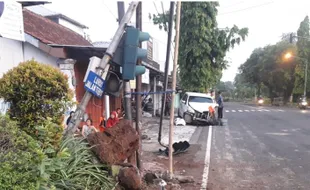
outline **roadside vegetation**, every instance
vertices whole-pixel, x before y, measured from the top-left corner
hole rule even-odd
[[[310,45],[309,41],[310,37],[310,25],[308,16],[300,23],[297,33],[292,36],[299,36],[298,38],[294,38],[290,44],[290,34],[283,34],[282,40],[273,45],[268,45],[264,47],[255,49],[247,60],[240,66],[238,75],[236,76],[234,84],[236,88],[237,95],[244,98],[253,97],[255,91],[258,96],[260,95],[269,98],[272,103],[275,98],[282,97],[285,104],[289,101],[292,95],[295,102],[303,93],[305,80],[307,81],[307,94],[309,97],[309,88],[310,78],[309,76],[305,79],[305,64],[310,60]],[[288,53],[292,55],[289,59],[284,58]],[[310,69],[308,68],[308,74]]]
[[[82,139],[78,137],[73,137],[63,138],[62,133],[63,114],[66,109],[72,105],[71,101],[72,93],[69,88],[66,76],[56,68],[45,64],[31,60],[20,64],[6,73],[0,80],[0,97],[11,104],[6,116],[0,116],[0,189],[29,190],[71,189],[82,190],[86,189],[103,190],[109,190],[113,189],[115,183],[113,179],[109,177],[107,165],[100,163],[95,156],[86,142]]]
[[[180,26],[181,25],[180,31],[179,58],[179,69],[178,78],[180,81],[182,88],[186,91],[191,91],[206,92],[209,88],[213,88],[220,80],[222,76],[222,71],[228,67],[228,62],[225,58],[227,52],[244,41],[248,34],[248,28],[240,28],[236,25],[225,28],[219,28],[216,18],[218,12],[217,8],[221,5],[217,2],[182,2]],[[168,24],[169,12],[148,15],[155,25],[158,25],[160,29],[167,31],[168,29]]]

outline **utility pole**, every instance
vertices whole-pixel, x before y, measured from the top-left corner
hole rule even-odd
[[[306,61],[305,71],[305,75],[304,90],[304,97],[306,97],[307,93],[307,80],[308,76],[307,78],[308,68],[308,60],[304,60]]]
[[[124,81],[123,92],[124,90],[124,103],[125,119],[130,120],[132,120],[131,101],[131,91],[130,82],[128,81]],[[124,3],[123,1],[119,1],[118,3],[117,1],[118,11],[118,17],[119,25],[125,13],[125,8]]]
[[[175,45],[174,56],[173,70],[172,77],[172,91],[173,89],[172,95],[170,115],[170,119],[169,138],[169,170],[170,178],[172,178],[173,174],[173,141],[174,121],[174,110],[175,112],[174,105],[175,101],[176,81],[178,59],[179,41],[179,39],[180,21],[181,7],[181,1],[177,2],[176,22]]]
[[[99,66],[96,69],[96,74],[103,78],[104,79],[106,79],[110,66],[109,62],[112,58],[118,46],[124,32],[125,28],[127,24],[131,19],[136,9],[139,2],[131,2],[131,3],[126,13],[121,21],[120,25],[115,34],[109,46],[100,62]],[[73,117],[68,126],[66,132],[65,130],[65,135],[75,134],[74,133],[79,125],[82,117],[85,112],[86,108],[87,105],[93,95],[90,92],[86,91],[82,100],[78,106],[75,113],[74,113]]]
[[[140,171],[142,171],[141,154],[142,145],[141,142],[140,123],[141,121],[142,123],[141,116],[142,118],[141,101],[141,95],[138,93],[137,93],[135,97],[136,101],[136,123],[135,121],[136,129],[137,133],[138,131],[139,139],[139,148],[136,153],[136,158],[137,166]],[[142,2],[140,1],[136,10],[136,28],[142,31]],[[142,82],[142,77],[143,76],[140,75],[136,76],[136,92],[140,92],[141,92]],[[137,60],[137,65],[141,65],[141,60]],[[141,41],[139,45],[141,49],[142,44]]]
[[[168,34],[166,55],[165,70],[164,84],[163,91],[165,92],[167,91],[168,81],[169,64],[170,58],[171,43],[173,23],[174,9],[175,2],[174,4],[173,0],[170,4],[170,9],[169,22],[168,26],[169,24]],[[161,146],[163,146],[161,142],[162,128],[163,119],[165,107],[166,105],[166,93],[163,93],[162,103],[161,108],[160,119],[159,132],[158,137],[158,141]]]

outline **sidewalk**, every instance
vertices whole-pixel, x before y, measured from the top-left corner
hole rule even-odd
[[[146,174],[148,172],[160,174],[161,173],[168,172],[169,168],[169,162],[168,157],[164,155],[159,153],[159,149],[165,150],[165,148],[159,145],[158,140],[159,122],[159,118],[143,118],[142,123],[141,134],[147,139],[142,139],[142,158],[143,168]],[[188,183],[174,184],[169,184],[166,188],[167,190],[172,189],[196,190],[200,189],[200,180],[197,180],[198,178],[200,174],[196,174],[198,177],[193,175],[197,172],[197,168],[201,168],[204,164],[202,163],[193,162],[193,156],[200,150],[200,146],[191,145],[191,146],[186,153],[180,154],[173,157],[174,169],[174,175],[187,176],[192,175],[195,182]],[[185,141],[189,142],[192,136],[196,129],[196,126],[175,126],[174,131],[174,142]],[[162,137],[162,144],[168,145],[169,129],[169,120],[164,118],[163,122]],[[153,185],[146,188],[148,190],[156,189],[156,190],[160,187]]]

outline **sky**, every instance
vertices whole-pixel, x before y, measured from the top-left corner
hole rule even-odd
[[[229,68],[223,72],[222,81],[233,81],[240,65],[245,62],[255,48],[262,47],[269,44],[273,44],[280,40],[283,33],[296,32],[301,22],[310,12],[310,0],[296,0],[294,1],[288,0],[219,0],[218,15],[217,19],[219,28],[232,27],[234,24],[241,28],[244,27],[249,27],[249,34],[245,41],[228,52],[226,58],[229,62]],[[84,24],[89,27],[88,33],[93,41],[110,41],[114,34],[118,26],[117,20],[117,1],[111,0],[91,0],[87,1],[77,0],[51,0],[52,4],[44,6],[54,11],[62,13]],[[166,55],[167,32],[159,30],[158,26],[154,26],[148,17],[149,13],[154,14],[162,11],[161,1],[143,1],[142,19],[142,30],[150,33],[158,45],[158,57],[156,61],[161,64],[162,71]],[[169,10],[170,1],[163,1],[163,7],[165,11]],[[170,59],[170,65],[169,70],[172,71],[172,59]],[[129,1],[125,1],[125,8],[127,8]],[[134,18],[131,22],[135,22]]]

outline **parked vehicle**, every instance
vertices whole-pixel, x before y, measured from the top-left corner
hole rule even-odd
[[[178,115],[184,119],[187,124],[189,124],[193,122],[194,121],[207,122],[211,122],[212,119],[215,119],[213,114],[212,116],[209,110],[211,109],[215,110],[219,106],[218,105],[214,99],[209,95],[208,95],[201,93],[190,92],[186,92],[183,96],[180,102],[180,106],[178,111]]]
[[[307,109],[308,105],[307,100],[306,98],[301,98],[298,105],[299,109],[303,109],[303,110]]]

